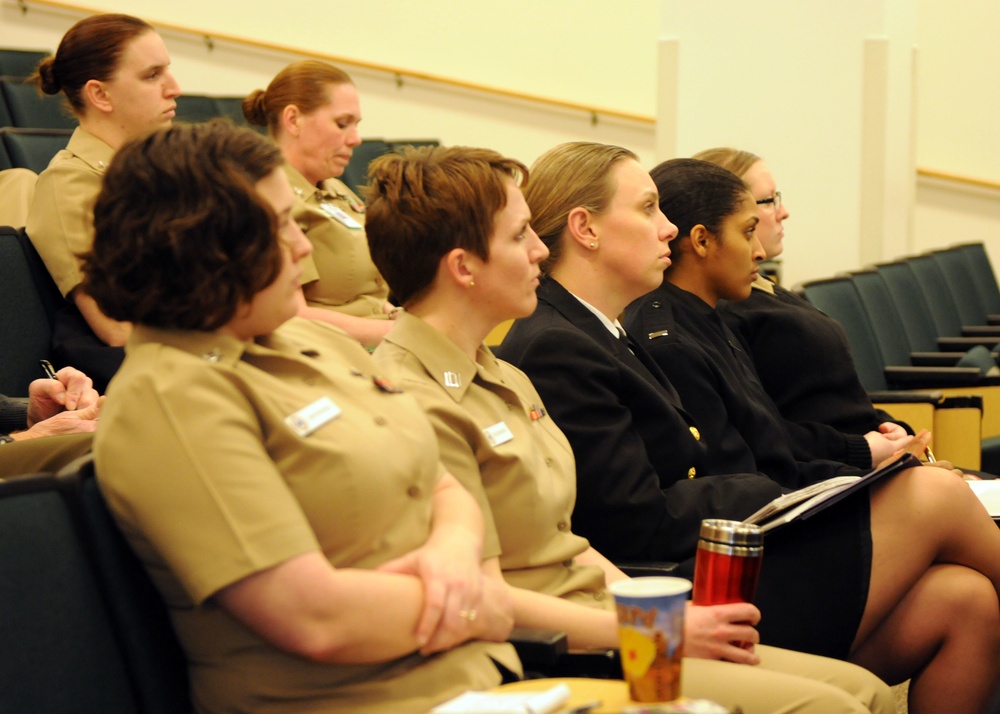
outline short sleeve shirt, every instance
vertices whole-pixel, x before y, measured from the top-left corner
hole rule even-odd
[[[38,178],[26,224],[26,230],[28,235],[64,297],[82,282],[79,255],[90,250],[93,244],[93,207],[101,188],[103,175],[114,154],[114,149],[82,128],[76,128],[65,150],[59,151]]]
[[[313,254],[303,261],[302,285],[307,302],[310,306],[331,309],[358,317],[387,318],[383,306],[388,295],[388,287],[372,261],[364,228],[364,203],[338,179],[327,179],[319,188],[313,185],[295,169],[286,163],[285,168],[296,196],[293,217],[313,245]]]
[[[499,360],[484,346],[480,346],[474,363],[456,345],[420,318],[404,312],[375,353],[375,361],[384,373],[417,399],[426,411],[437,434],[442,462],[478,500],[487,516],[487,545],[498,547],[500,565],[508,582],[517,587],[608,607],[604,575],[599,567],[577,565],[573,560],[590,546],[586,540],[571,533],[571,516],[576,496],[575,463],[569,442],[550,417],[528,378],[512,365]]]
[[[165,598],[190,663],[193,694],[198,711],[421,711],[464,688],[496,685],[498,675],[487,654],[509,661],[508,646],[473,642],[431,659],[415,654],[390,662],[366,665],[317,664],[286,653],[270,645],[217,606],[211,596],[225,586],[301,554],[320,550],[336,568],[371,568],[422,545],[430,530],[432,491],[442,471],[433,432],[415,401],[374,379],[372,363],[364,349],[338,329],[295,318],[270,335],[248,344],[212,333],[165,331],[138,326],[129,341],[125,363],[110,387],[95,450],[99,482],[120,525]]]

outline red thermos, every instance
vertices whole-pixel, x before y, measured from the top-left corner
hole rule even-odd
[[[707,519],[702,521],[696,558],[692,602],[697,605],[712,605],[736,602],[753,602],[761,567],[763,551],[763,534],[758,526],[729,520]]]

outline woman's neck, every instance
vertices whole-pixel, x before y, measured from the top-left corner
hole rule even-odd
[[[485,320],[481,319],[474,308],[459,295],[445,296],[433,293],[420,299],[407,304],[406,312],[421,318],[453,343],[474,362],[479,348],[494,325],[487,325]]]
[[[716,308],[720,298],[708,285],[701,275],[694,271],[685,270],[683,266],[674,264],[667,272],[664,280],[679,288],[696,296],[713,308]]]
[[[549,275],[575,296],[582,299],[599,311],[613,322],[625,309],[632,300],[628,297],[620,294],[610,283],[608,279],[589,263],[583,262],[573,265],[565,260],[551,267]]]
[[[86,116],[79,119],[79,124],[82,129],[105,143],[114,150],[117,151],[130,137],[126,131],[109,119],[102,117],[98,117]]]

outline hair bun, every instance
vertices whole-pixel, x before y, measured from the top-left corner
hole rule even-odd
[[[244,116],[251,125],[260,126],[268,126],[268,121],[265,104],[266,98],[265,90],[260,89],[256,89],[245,98],[242,103],[242,111]]]
[[[50,56],[41,60],[33,77],[37,86],[46,94],[53,95],[59,93],[62,87],[56,76],[55,67],[55,56]]]

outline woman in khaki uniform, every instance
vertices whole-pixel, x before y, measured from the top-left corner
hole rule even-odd
[[[170,58],[162,38],[144,20],[126,15],[107,14],[88,17],[75,24],[64,36],[55,55],[42,60],[32,80],[46,94],[64,93],[68,106],[80,122],[66,149],[59,152],[38,178],[26,225],[27,232],[68,304],[57,316],[53,340],[53,359],[60,364],[73,364],[92,376],[96,388],[102,392],[121,362],[130,325],[108,318],[82,288],[78,255],[90,249],[93,237],[93,204],[100,189],[102,176],[115,151],[126,141],[171,123],[180,89],[169,70]]]
[[[365,231],[365,205],[338,177],[342,175],[356,146],[362,143],[356,127],[362,118],[357,91],[348,75],[327,63],[309,60],[292,63],[281,71],[264,90],[256,90],[243,101],[243,112],[249,123],[266,127],[286,158],[285,168],[296,196],[294,218],[313,245],[313,255],[304,260],[299,315],[335,324],[370,349],[377,345],[392,326],[388,319],[396,313],[387,299],[389,289],[371,261]]]
[[[421,712],[467,689],[491,687],[502,681],[496,662],[515,671],[519,665],[506,640],[513,620],[503,580],[482,572],[482,517],[469,496],[440,465],[434,434],[416,402],[373,374],[372,360],[358,343],[333,327],[295,318],[301,261],[311,247],[292,219],[294,197],[275,146],[254,132],[216,121],[164,130],[123,148],[112,163],[95,210],[95,242],[85,261],[84,286],[108,315],[135,323],[125,363],[114,381],[94,450],[101,488],[126,536],[161,590],[190,663],[193,697],[198,712]],[[151,206],[137,200],[149,194],[161,197]]]
[[[501,554],[488,565],[502,572],[510,587],[518,626],[565,629],[573,647],[618,647],[616,621],[606,583],[626,576],[570,528],[576,492],[575,463],[570,446],[524,373],[494,356],[482,341],[498,323],[533,312],[540,263],[549,253],[528,224],[530,214],[518,184],[528,176],[524,165],[487,150],[450,147],[376,159],[371,170],[375,191],[370,199],[368,229],[373,258],[407,308],[375,354],[378,367],[424,406],[438,435],[442,460],[477,499],[486,516],[488,545],[496,544]],[[745,622],[756,622],[760,613],[750,604],[689,608],[686,627],[684,690],[688,696],[706,697],[748,712],[784,711],[794,700],[804,712],[894,711],[889,688],[872,675],[853,665],[762,646],[746,650],[729,643],[758,641],[757,632]]]

